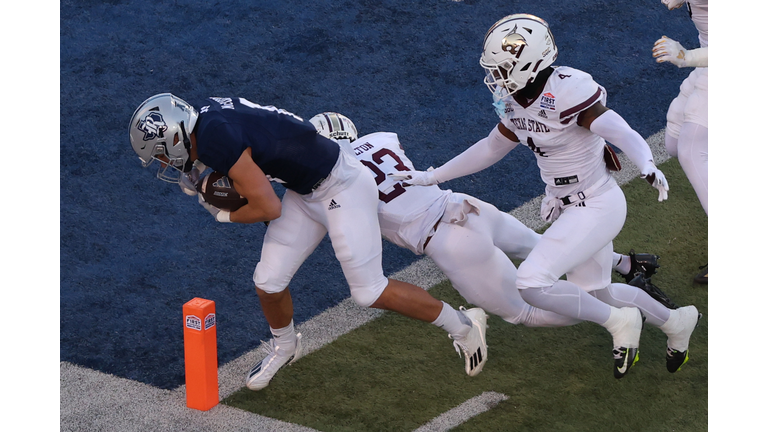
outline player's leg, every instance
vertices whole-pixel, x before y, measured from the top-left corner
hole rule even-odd
[[[490,239],[491,244],[513,258],[525,259],[538,242],[541,235],[528,227],[508,213],[499,210],[491,204],[464,194],[455,193],[454,196],[468,199],[478,207],[480,219],[475,219],[475,225],[480,225],[479,229],[483,235]]]
[[[577,319],[594,322],[604,327],[612,334],[614,342],[614,377],[621,378],[636,361],[643,316],[637,308],[615,308],[588,294],[586,290],[591,290],[610,283],[610,266],[612,254],[612,240],[622,228],[626,215],[626,202],[620,188],[616,186],[599,196],[587,198],[583,206],[572,206],[565,209],[561,215],[545,232],[539,242],[519,268],[517,283],[523,299],[531,305]],[[607,261],[607,269],[591,275],[574,273],[583,287],[569,280],[559,280],[563,274],[569,273],[569,279],[576,268],[598,253],[601,261]]]
[[[486,206],[487,210],[481,210],[485,214],[491,213],[498,216],[494,221],[492,234],[494,245],[513,258],[524,260],[539,240],[541,235],[528,227],[508,213],[502,212],[492,205],[479,200],[481,209]],[[629,255],[613,252],[613,269],[623,276],[627,276],[638,270],[650,273],[648,277],[653,273],[658,266],[656,262],[657,256],[650,254],[637,254],[641,259],[635,260],[634,253]]]
[[[330,238],[355,302],[362,306],[393,311],[405,316],[437,325],[447,331],[459,349],[464,351],[466,364],[465,369],[469,375],[475,375],[481,371],[487,357],[487,346],[485,342],[485,312],[481,310],[458,311],[446,303],[434,298],[425,290],[413,284],[384,277],[382,265],[382,242],[377,213],[378,201],[378,190],[373,176],[363,174],[332,198],[339,207],[332,209],[321,209]]]
[[[495,240],[505,243],[502,237],[506,235],[520,239],[523,246],[537,242],[539,235],[529,229],[507,214],[500,212],[490,204],[474,201],[480,209],[479,214],[469,214],[463,225],[441,222],[436,232],[430,240],[425,252],[446,275],[456,290],[469,302],[513,324],[521,324],[532,327],[558,327],[576,324],[581,321],[552,312],[535,308],[523,301],[516,287],[516,267],[503,251],[494,245]],[[519,227],[509,223],[509,219],[518,223]],[[508,249],[514,249],[518,246],[507,245]],[[524,240],[532,237],[534,242]],[[535,235],[529,237],[528,231]],[[530,250],[525,250],[526,257]]]
[[[678,157],[678,141],[684,120],[684,113],[688,98],[693,91],[695,79],[694,70],[689,75],[681,84],[679,94],[671,103],[667,111],[666,117],[665,144],[668,154],[672,157]]]
[[[298,360],[302,355],[301,334],[296,334],[293,323],[293,307],[288,285],[296,271],[317,246],[325,235],[326,231],[324,226],[310,219],[302,208],[304,204],[299,195],[288,189],[283,197],[281,217],[271,222],[264,237],[261,258],[255,269],[253,279],[263,312],[274,338],[270,340],[268,355],[253,367],[246,378],[246,386],[253,390],[259,390],[267,386],[278,370],[286,364]]]
[[[682,167],[695,191],[706,213],[708,213],[708,68],[697,68],[695,72],[694,90],[689,97],[685,107],[684,120],[678,142],[678,158]]]

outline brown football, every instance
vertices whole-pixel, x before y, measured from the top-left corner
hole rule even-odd
[[[228,211],[235,211],[247,203],[247,199],[239,194],[234,187],[232,182],[227,176],[217,172],[211,172],[199,181],[197,185],[197,189],[202,195],[206,202],[218,208]]]

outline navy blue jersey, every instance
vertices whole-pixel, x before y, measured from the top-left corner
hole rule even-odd
[[[226,175],[248,147],[252,149],[252,159],[267,176],[270,181],[278,182],[300,194],[309,194],[329,174],[338,159],[340,148],[336,143],[319,135],[312,124],[289,112],[270,106],[261,106],[242,98],[224,98],[210,97],[199,106],[199,116],[195,129],[198,157],[204,164]]]

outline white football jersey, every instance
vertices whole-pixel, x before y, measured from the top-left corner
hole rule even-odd
[[[604,184],[612,178],[603,158],[605,142],[603,138],[576,124],[578,114],[599,101],[605,106],[607,97],[605,89],[594,81],[590,75],[582,71],[568,67],[554,67],[554,71],[548,79],[541,94],[524,107],[511,97],[505,100],[505,112],[500,121],[518,137],[521,143],[526,145],[535,153],[542,180],[545,182],[548,195],[562,197],[586,190],[592,186]]]
[[[356,157],[372,172],[379,190],[378,216],[382,235],[385,239],[399,246],[407,248],[417,254],[423,254],[424,243],[434,226],[442,217],[451,194],[451,190],[443,190],[436,185],[428,186],[412,186],[406,187],[389,177],[387,173],[414,171],[415,169],[412,163],[406,156],[396,134],[384,132],[377,132],[359,138],[351,144]]]

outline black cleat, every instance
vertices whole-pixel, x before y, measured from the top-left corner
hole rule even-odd
[[[702,316],[694,306],[687,306],[679,310],[683,314],[679,330],[667,340],[666,365],[667,369],[670,373],[674,373],[680,370],[683,365],[689,360],[689,350],[687,349],[691,335],[697,326]],[[680,347],[686,346],[685,350],[679,350],[671,348],[670,343]],[[671,341],[672,337],[675,341]]]
[[[614,378],[619,379],[626,375],[631,367],[639,360],[639,348],[629,348],[619,347],[613,349],[614,361]]]
[[[653,254],[645,253],[635,254],[633,248],[628,254],[630,259],[631,265],[630,271],[625,275],[621,275],[625,280],[627,284],[639,273],[643,274],[646,279],[650,279],[656,272],[656,271],[660,266],[658,263],[659,256]]]
[[[702,284],[708,284],[708,264],[704,264],[706,265],[699,267],[700,271],[693,279],[695,283]]]
[[[674,302],[660,289],[651,283],[650,279],[646,278],[639,272],[635,277],[628,282],[629,285],[637,287],[643,290],[656,300],[668,308],[673,309],[677,309],[680,307]]]
[[[688,350],[681,352],[668,347],[667,346],[666,363],[667,369],[671,374],[677,371],[689,360]]]

